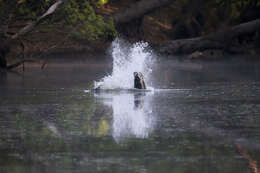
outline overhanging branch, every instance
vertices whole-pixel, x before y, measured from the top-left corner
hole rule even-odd
[[[11,37],[13,39],[15,39],[32,31],[34,27],[35,27],[50,15],[54,13],[58,7],[62,4],[64,0],[60,0],[58,1],[51,6],[47,11],[48,12],[46,12],[35,21],[32,22],[27,25],[16,33],[16,34]]]

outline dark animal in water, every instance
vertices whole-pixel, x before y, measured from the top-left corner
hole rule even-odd
[[[139,89],[146,89],[146,85],[145,84],[143,74],[141,72],[137,73],[139,72],[134,72],[134,88]]]

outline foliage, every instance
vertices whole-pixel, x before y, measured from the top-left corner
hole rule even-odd
[[[108,0],[98,0],[97,4],[101,6],[106,4],[107,2],[108,4]]]
[[[106,22],[104,19],[101,15],[96,15],[93,7],[91,6],[89,1],[70,1],[66,7],[65,11],[66,15],[66,20],[71,27],[74,28],[76,27],[76,31],[74,33],[75,37],[82,38],[90,40],[95,40],[103,38],[115,37],[117,34],[112,18],[109,18]]]
[[[181,22],[185,23],[185,27],[189,28],[191,30],[196,30],[196,27],[193,26],[199,26],[200,34],[205,34],[213,32],[217,29],[224,29],[230,26],[245,22],[256,19],[256,18],[260,18],[260,5],[259,0],[246,0],[248,1],[242,0],[210,0],[206,1],[200,0],[181,0],[177,2],[177,10],[173,11],[176,15],[174,23],[176,24]],[[192,36],[198,36],[197,34]]]
[[[35,19],[41,15],[54,3],[55,3],[55,0],[38,0],[36,4],[34,0],[18,0],[17,4],[17,8],[14,15],[15,15],[16,18],[24,20],[29,19]]]
[[[235,23],[239,23],[244,22],[243,19],[248,20],[246,21],[251,20],[259,14],[255,13],[260,10],[260,5],[257,0],[238,0],[234,1],[230,0],[212,0],[208,2],[209,6],[208,5],[209,9],[208,10],[212,9],[216,9],[216,15],[221,18],[219,19],[221,20],[223,19],[228,21],[228,22],[232,24]]]
[[[97,1],[89,0],[67,0],[58,10],[54,15],[48,19],[50,24],[51,22],[54,26],[56,22],[65,22],[64,25],[69,25],[74,36],[81,38],[91,40],[106,39],[117,36],[117,33],[112,18],[107,19],[105,20],[102,16],[95,13],[94,6],[97,5],[103,5],[109,1],[107,0],[101,0]],[[46,12],[49,7],[58,0],[37,0],[36,4],[34,0],[17,0],[17,7],[15,12],[12,17],[14,22],[19,21],[23,21],[34,20]],[[0,0],[0,9],[6,8],[5,5],[5,1]]]

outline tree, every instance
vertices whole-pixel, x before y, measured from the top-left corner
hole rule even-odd
[[[13,68],[20,65],[21,64],[26,61],[24,59],[21,61],[16,63],[9,66],[7,66],[6,54],[7,55],[8,54],[10,46],[14,43],[14,41],[20,39],[18,38],[30,32],[35,27],[40,23],[47,17],[53,13],[55,12],[59,5],[63,3],[63,2],[64,1],[60,0],[55,3],[41,16],[36,20],[28,24],[17,32],[17,33],[10,35],[8,33],[8,29],[11,17],[11,16],[16,8],[18,3],[21,3],[21,1],[11,0],[10,0],[2,2],[4,3],[3,5],[4,11],[2,15],[2,22],[0,25],[0,40],[3,44],[0,48],[0,68],[9,69]],[[24,48],[22,41],[21,43],[22,47]]]
[[[45,0],[40,0],[39,4],[29,0],[0,0],[0,8],[3,9],[1,14],[0,33],[0,39],[1,43],[0,50],[0,68],[8,69],[13,68],[21,64],[27,60],[23,60],[8,67],[6,57],[9,51],[9,48],[15,44],[19,44],[23,49],[24,47],[23,40],[26,35],[33,31],[38,24],[45,22],[43,21],[49,20],[53,23],[63,21],[67,25],[71,26],[71,32],[76,36],[84,37],[85,39],[92,40],[99,39],[105,37],[113,37],[117,34],[112,19],[104,20],[101,15],[96,15],[94,10],[89,0],[82,1],[78,0],[60,0],[56,1],[52,0],[49,1]],[[18,31],[14,33],[9,32],[9,25],[17,20],[24,20],[28,19],[33,20],[28,24],[27,24]],[[58,13],[59,15],[56,20],[51,20],[54,13]],[[45,12],[43,14],[39,14],[38,9]]]

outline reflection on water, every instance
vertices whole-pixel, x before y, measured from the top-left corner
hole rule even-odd
[[[258,165],[256,160],[253,160],[249,154],[248,154],[246,150],[244,150],[240,144],[237,144],[237,147],[238,151],[246,161],[248,161],[249,166],[252,172],[253,173],[259,173]]]
[[[73,172],[84,173],[88,170],[102,173],[129,172],[138,173],[142,172],[153,173],[185,172],[202,173],[242,173],[252,171],[259,171],[260,155],[259,135],[260,125],[260,104],[259,95],[254,93],[260,93],[260,83],[248,83],[244,84],[228,83],[227,85],[221,84],[206,85],[188,90],[162,90],[146,93],[125,91],[121,92],[86,93],[82,90],[60,89],[45,89],[9,88],[0,100],[0,172],[7,173],[26,173],[30,172],[49,173],[59,173]]]
[[[0,173],[83,173],[87,172],[110,173],[164,173],[177,172],[182,173],[186,172],[199,173],[234,173],[259,172],[260,154],[260,85],[259,81],[207,83],[174,89],[169,89],[173,80],[181,81],[203,81],[205,76],[201,78],[193,77],[203,74],[213,76],[203,71],[196,73],[182,71],[178,73],[171,71],[164,74],[159,72],[168,68],[160,68],[153,77],[159,85],[166,84],[167,90],[156,90],[152,93],[129,92],[131,91],[94,93],[92,91],[84,92],[85,89],[93,88],[93,81],[101,78],[106,74],[102,65],[98,71],[96,64],[93,68],[85,67],[45,69],[44,73],[39,70],[33,69],[26,70],[23,78],[8,72],[6,78],[0,79]],[[218,73],[220,79],[228,73]],[[168,69],[177,69],[169,67]]]
[[[152,130],[154,125],[155,119],[150,102],[151,97],[148,96],[153,94],[152,93],[132,92],[128,92],[122,93],[117,94],[111,93],[101,93],[94,95],[98,98],[106,105],[111,106],[113,111],[113,116],[112,135],[114,139],[118,142],[124,139],[131,137],[142,138],[146,138]]]

